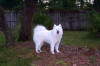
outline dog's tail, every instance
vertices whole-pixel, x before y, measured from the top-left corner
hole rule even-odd
[[[34,33],[40,31],[46,30],[46,28],[45,27],[41,25],[37,25],[34,29]]]

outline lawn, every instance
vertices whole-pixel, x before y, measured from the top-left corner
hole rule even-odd
[[[96,47],[100,46],[100,38],[95,38],[91,36],[89,32],[83,31],[66,31],[65,33],[64,31],[63,39],[62,40],[63,44],[71,46],[75,46],[86,47]]]
[[[38,56],[34,56],[33,51],[32,50],[34,49],[31,50],[27,48],[14,47],[10,48],[5,48],[5,44],[4,46],[5,42],[5,39],[3,33],[0,32],[0,66],[30,66],[30,65],[32,62],[33,60],[36,64],[37,63],[36,60],[40,62],[39,58],[40,60],[40,57]],[[64,32],[64,33],[62,41],[62,45],[63,44],[70,46],[75,46],[88,47],[92,47],[90,46],[96,47],[100,46],[100,39],[98,38],[96,38],[90,37],[88,32],[84,31],[68,31]],[[33,63],[32,66],[35,66]]]
[[[89,47],[93,46],[91,47],[96,47],[100,46],[100,38],[95,38],[90,36],[89,33],[90,32],[82,31],[65,31],[63,35],[62,42],[63,44],[71,46],[78,46]],[[0,32],[0,46],[5,44],[5,37],[4,37],[3,33]]]
[[[27,48],[12,47],[12,48],[7,48],[5,47],[5,38],[2,32],[0,32],[0,66],[30,66],[30,63],[32,61],[32,57],[34,57],[34,56],[31,56],[29,58],[20,58],[23,57],[28,54],[27,53],[29,53],[31,50],[28,49]],[[19,50],[17,50],[18,48]],[[17,50],[17,51],[16,50]],[[16,51],[16,52],[15,51]]]

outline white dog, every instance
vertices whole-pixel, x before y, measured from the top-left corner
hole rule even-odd
[[[35,49],[36,53],[40,53],[41,51],[41,47],[42,47],[44,42],[48,42],[46,43],[50,44],[50,50],[53,55],[54,53],[54,48],[58,54],[60,51],[57,49],[59,49],[59,45],[63,34],[63,30],[61,24],[57,25],[54,24],[53,29],[51,30],[47,30],[44,26],[40,25],[36,26],[34,29],[34,33],[33,38],[35,45]]]

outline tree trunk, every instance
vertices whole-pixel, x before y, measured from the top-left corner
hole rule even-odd
[[[32,22],[34,11],[34,6],[35,8],[34,1],[32,0],[25,0],[24,7],[24,16],[23,20],[21,24],[21,29],[19,39],[19,41],[24,41],[31,40],[32,34]]]

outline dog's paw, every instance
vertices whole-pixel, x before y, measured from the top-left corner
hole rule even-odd
[[[52,52],[50,53],[54,54],[56,53]]]
[[[39,50],[39,52],[44,52],[41,50]]]
[[[58,51],[57,49],[57,53],[60,53],[59,49]]]
[[[35,52],[39,54],[41,52]]]
[[[36,53],[40,53],[39,49],[38,51],[37,49]]]

